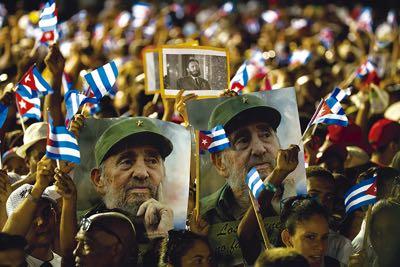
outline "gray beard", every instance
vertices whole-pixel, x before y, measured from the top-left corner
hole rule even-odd
[[[133,202],[128,203],[128,190],[131,184],[129,183],[120,189],[116,189],[108,184],[106,187],[110,189],[105,192],[102,199],[107,208],[110,209],[118,208],[134,216],[136,216],[139,208],[144,202],[148,200],[147,196],[143,194],[136,194]],[[153,187],[151,198],[158,200],[160,200],[161,194],[161,186]],[[104,177],[100,178],[104,180]]]

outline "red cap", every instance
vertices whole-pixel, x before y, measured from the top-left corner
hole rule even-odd
[[[372,147],[376,150],[390,143],[390,142],[400,138],[400,124],[394,121],[386,119],[381,119],[379,120],[373,124],[372,128],[370,129],[368,138],[370,143]]]
[[[373,153],[372,152],[371,148],[366,138],[363,134],[361,127],[353,123],[351,123],[346,127],[335,125],[329,125],[328,130],[327,139],[333,143],[340,144],[347,146],[355,146],[359,147],[369,154]]]

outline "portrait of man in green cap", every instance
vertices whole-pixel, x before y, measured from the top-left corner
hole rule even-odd
[[[165,160],[173,150],[173,143],[161,131],[151,119],[144,117],[135,117],[121,120],[113,124],[106,129],[97,141],[94,151],[96,167],[91,170],[90,179],[96,191],[101,196],[103,208],[110,209],[118,208],[127,212],[135,218],[143,218],[143,223],[148,237],[164,235],[174,227],[172,209],[162,202],[162,184],[166,177]]]
[[[210,155],[212,163],[218,174],[225,179],[225,183],[215,192],[205,197],[200,200],[200,213],[210,224],[214,224],[223,222],[240,220],[246,211],[251,205],[248,186],[245,182],[246,175],[251,168],[255,167],[259,173],[262,179],[270,175],[276,167],[276,160],[279,153],[285,153],[292,158],[297,157],[299,151],[297,146],[291,146],[285,150],[281,149],[281,144],[277,134],[277,129],[281,122],[282,116],[280,112],[275,108],[267,105],[263,99],[255,95],[249,94],[227,98],[214,108],[208,121],[208,129],[211,129],[218,125],[223,126],[231,144],[230,148],[224,150]]]

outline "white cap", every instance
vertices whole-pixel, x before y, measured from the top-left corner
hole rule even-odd
[[[39,141],[47,139],[48,131],[48,126],[46,122],[38,122],[30,125],[26,130],[24,134],[23,141],[24,144],[16,150],[17,155],[18,155],[23,158],[27,157],[26,156],[26,151],[32,146]]]
[[[27,193],[31,191],[33,187],[33,185],[29,184],[24,184],[12,192],[8,198],[6,204],[6,209],[7,215],[9,218],[14,211],[17,207],[18,207],[25,197]],[[42,193],[41,199],[42,198],[49,200],[54,203],[56,203],[56,199],[52,198],[52,196],[46,191],[47,189]]]

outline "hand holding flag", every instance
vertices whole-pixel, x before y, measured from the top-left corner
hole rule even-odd
[[[346,213],[350,213],[359,208],[363,206],[373,204],[376,202],[377,188],[377,179],[376,174],[374,176],[361,182],[355,186],[351,187],[345,195],[345,199],[344,203],[346,208]]]

